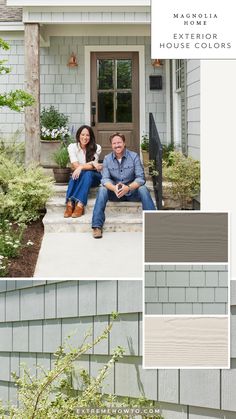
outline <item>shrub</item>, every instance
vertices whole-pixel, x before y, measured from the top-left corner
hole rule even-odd
[[[52,194],[53,179],[47,176],[43,173],[42,169],[34,166],[27,168],[16,164],[14,160],[10,159],[3,155],[0,158],[0,187],[3,191],[0,191],[0,217],[19,222],[28,222],[39,218],[41,211],[45,207],[45,203]]]
[[[3,255],[0,254],[0,277],[5,277],[7,276],[8,268],[8,258],[3,256]]]
[[[14,160],[15,162],[19,164],[19,163],[23,164],[24,162],[25,149],[25,145],[23,141],[19,141],[19,139],[21,132],[22,131],[18,130],[14,133],[13,133],[9,139],[4,139],[1,134],[0,139],[0,155],[4,155],[4,156]]]
[[[69,154],[66,146],[63,145],[54,153],[53,158],[55,162],[60,168],[66,168],[70,160],[69,158]]]
[[[0,107],[4,107],[5,106],[12,110],[19,112],[23,110],[26,106],[31,106],[35,103],[35,99],[31,95],[24,91],[17,89],[19,90],[11,91],[7,93],[0,94]],[[11,72],[11,69],[7,66],[5,65],[6,61],[7,60],[0,60],[0,75],[3,74],[7,74]],[[7,50],[10,48],[8,43],[4,41],[0,38],[0,48]]]
[[[190,157],[186,157],[180,152],[173,151],[169,153],[169,160],[171,160],[171,165],[168,165],[168,161],[163,161],[163,176],[166,181],[170,183],[170,188],[174,196],[177,196],[181,201],[183,209],[184,208],[186,200],[195,196],[199,193],[200,189],[200,162]]]
[[[82,414],[78,415],[75,409],[79,407],[86,408],[91,408],[119,407],[123,404],[113,395],[105,396],[101,390],[102,385],[110,369],[119,359],[123,357],[124,349],[118,346],[114,351],[110,359],[99,372],[97,377],[93,378],[84,370],[80,371],[81,383],[81,391],[74,390],[72,383],[74,371],[74,362],[78,360],[84,354],[102,340],[107,338],[111,330],[113,323],[111,322],[101,335],[95,339],[93,343],[86,342],[91,333],[86,334],[83,344],[78,348],[73,348],[65,344],[54,353],[55,361],[51,371],[46,371],[41,367],[37,373],[37,377],[31,376],[29,371],[26,367],[22,367],[23,373],[18,377],[13,374],[18,389],[19,407],[14,406],[10,406],[8,410],[9,417],[13,419],[61,419],[65,418],[76,419],[78,418],[83,419],[87,418],[94,419],[100,417],[104,419],[121,418],[129,418],[133,416],[121,415],[117,416],[111,415]],[[152,402],[143,399],[132,401],[125,400],[125,406],[137,406],[152,405]],[[163,419],[159,414],[153,415],[147,416],[148,417]],[[0,406],[0,414],[4,415],[4,408]]]
[[[145,134],[142,136],[141,145],[141,149],[144,151],[149,151],[149,138],[147,134]]]
[[[0,254],[8,258],[17,256],[21,247],[22,238],[25,227],[23,224],[20,224],[13,226],[12,223],[7,220],[0,220]]]

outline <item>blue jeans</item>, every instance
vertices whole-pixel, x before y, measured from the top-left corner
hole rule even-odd
[[[105,211],[106,205],[108,200],[118,202],[120,201],[137,202],[141,201],[143,210],[154,210],[156,209],[152,199],[149,191],[145,185],[139,187],[139,188],[120,198],[117,198],[116,194],[108,189],[104,186],[101,186],[98,191],[94,208],[93,212],[92,223],[92,228],[97,227],[101,229],[105,221]]]
[[[87,204],[88,196],[90,187],[94,187],[99,186],[101,178],[101,174],[96,171],[90,170],[82,170],[78,179],[75,179],[75,180],[71,178],[68,185],[66,196],[66,203],[69,200],[76,202],[80,201],[84,206]]]

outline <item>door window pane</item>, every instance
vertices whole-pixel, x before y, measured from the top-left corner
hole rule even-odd
[[[113,79],[114,67],[114,61],[112,60],[107,60],[101,59],[103,60],[98,60],[98,89],[113,89],[114,85]]]
[[[131,89],[132,87],[132,62],[131,60],[119,59],[121,60],[117,60],[117,88],[120,89]]]
[[[99,92],[98,95],[98,122],[114,122],[113,114],[114,112],[114,106],[113,93],[111,92]]]
[[[132,122],[132,94],[130,93],[117,93],[117,102],[116,117],[116,121],[119,122]]]

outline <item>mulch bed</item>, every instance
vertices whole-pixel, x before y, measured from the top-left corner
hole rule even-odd
[[[40,219],[29,224],[26,229],[23,236],[23,246],[30,240],[34,243],[34,245],[21,248],[19,256],[10,260],[10,264],[8,272],[8,277],[12,278],[25,277],[33,277],[43,236],[44,232],[44,229],[42,221],[43,215]]]

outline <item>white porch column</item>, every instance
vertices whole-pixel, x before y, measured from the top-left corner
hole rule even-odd
[[[39,163],[40,159],[40,70],[39,37],[39,24],[35,23],[25,23],[25,77],[26,91],[31,94],[35,99],[35,103],[33,106],[25,108],[25,162],[28,166],[31,162]]]

